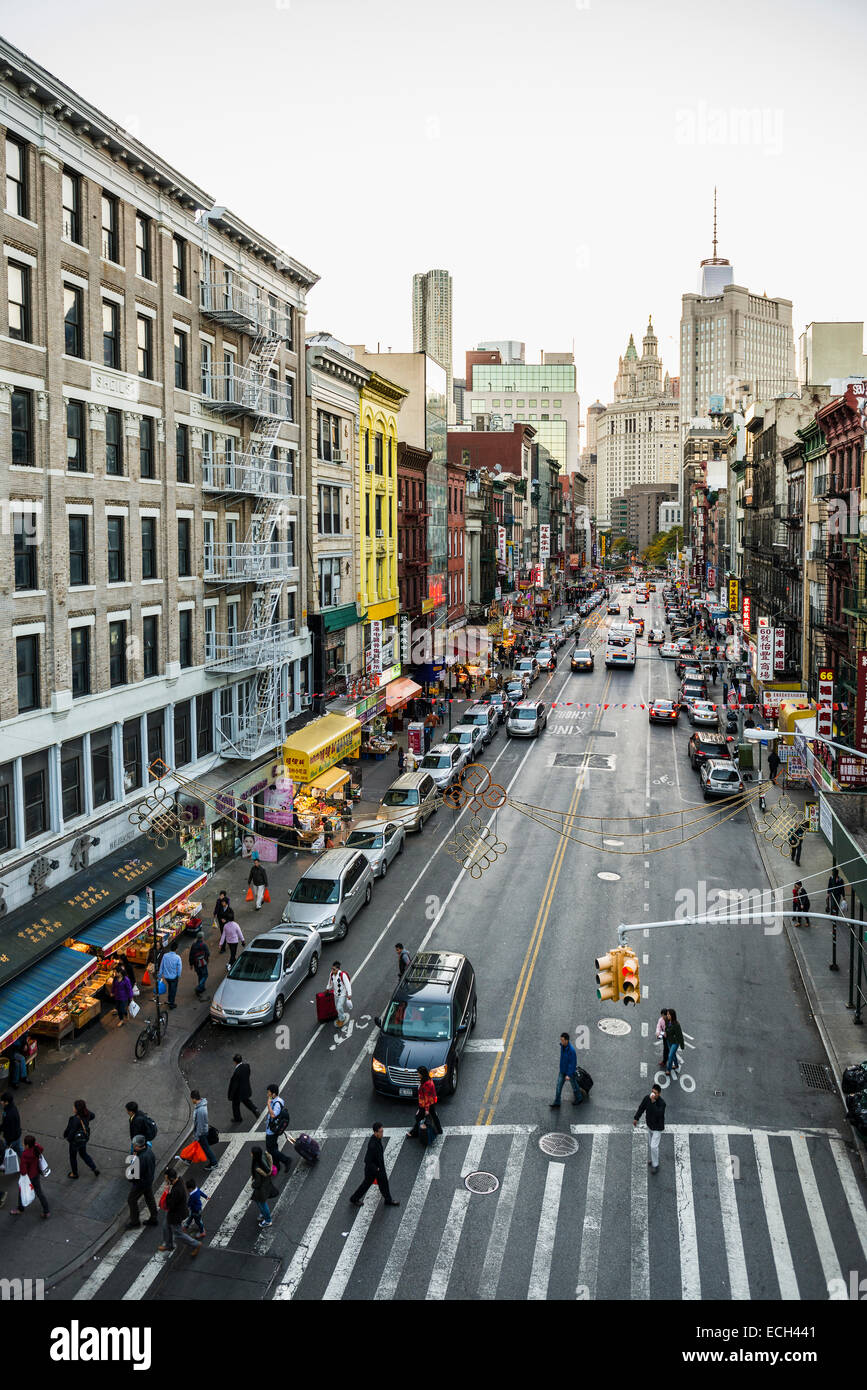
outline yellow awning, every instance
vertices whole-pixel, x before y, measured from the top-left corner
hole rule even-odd
[[[365,617],[365,623],[375,620],[384,620],[390,617],[397,615],[399,606],[399,598],[395,598],[368,605]]]
[[[283,745],[283,760],[287,776],[297,783],[307,784],[345,757],[355,755],[360,748],[361,734],[361,725],[359,720],[331,713],[315,720],[286,739]]]
[[[319,775],[311,785],[310,789],[324,796],[329,796],[338,788],[349,781],[350,773],[340,768],[334,767]]]
[[[386,710],[392,710],[403,705],[410,699],[421,693],[421,686],[408,677],[404,677],[393,681],[386,688]]]

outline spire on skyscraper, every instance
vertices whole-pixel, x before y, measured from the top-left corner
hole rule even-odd
[[[715,185],[713,203],[713,230],[712,243],[713,253],[711,257],[703,259],[700,263],[699,288],[698,293],[704,297],[717,296],[725,286],[734,283],[733,271],[730,261],[726,258],[718,256],[717,189]]]

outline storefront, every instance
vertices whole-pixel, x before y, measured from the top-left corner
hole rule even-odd
[[[403,716],[409,702],[422,694],[422,686],[409,677],[404,676],[391,680],[386,688],[386,712],[392,723],[393,727],[403,727]],[[383,753],[390,751],[394,741],[390,738],[386,739],[380,738],[379,743]],[[386,748],[385,743],[391,745]]]
[[[297,844],[315,851],[325,849],[327,841],[334,841],[340,832],[352,796],[351,775],[348,769],[336,766],[343,760],[357,758],[361,748],[362,725],[358,718],[349,718],[339,714],[327,714],[286,739],[283,746],[283,774],[281,786],[281,814],[285,816],[291,806],[292,824]]]
[[[233,781],[226,782],[226,768],[217,768],[210,776],[197,780],[196,790],[201,789],[205,799],[183,791],[179,796],[179,806],[187,819],[180,836],[185,866],[211,875],[217,867],[241,853],[256,849],[263,860],[276,861],[277,851],[266,813],[268,798],[283,770],[282,759],[271,754],[269,758]]]

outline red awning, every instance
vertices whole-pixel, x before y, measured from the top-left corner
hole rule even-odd
[[[422,693],[422,687],[409,678],[405,677],[390,682],[386,689],[386,710],[391,711],[403,706],[411,699]]]

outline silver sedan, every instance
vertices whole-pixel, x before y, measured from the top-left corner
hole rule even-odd
[[[288,998],[303,982],[317,974],[321,952],[321,939],[317,930],[280,925],[252,940],[231,966],[215,992],[210,1008],[210,1017],[213,1022],[228,1026],[247,1027],[281,1020]]]
[[[397,855],[404,851],[406,834],[403,825],[379,820],[365,820],[358,823],[351,832],[346,841],[346,848],[358,849],[366,858],[375,877],[384,878],[391,863]]]

